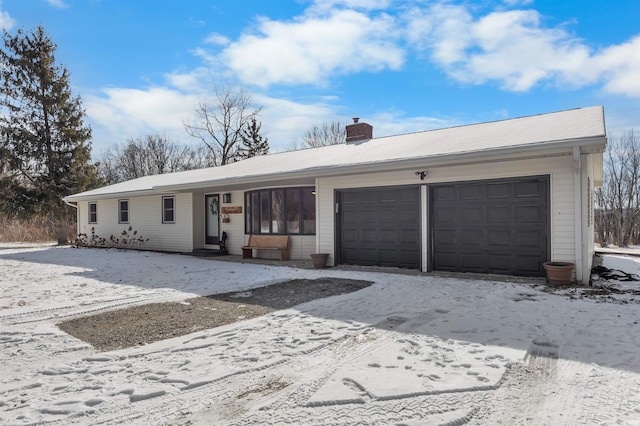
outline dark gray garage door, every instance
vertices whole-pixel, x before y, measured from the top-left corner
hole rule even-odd
[[[431,245],[430,266],[432,270],[490,273],[526,276],[544,276],[543,262],[548,261],[550,235],[549,220],[549,176],[537,176],[533,177],[430,185],[430,225]]]
[[[337,262],[345,264],[387,266],[420,269],[420,193],[418,187],[394,187],[374,190],[364,189],[337,191],[336,196],[338,204],[337,217]]]

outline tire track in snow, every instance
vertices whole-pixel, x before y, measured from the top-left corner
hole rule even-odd
[[[142,296],[134,296],[105,300],[107,301],[85,302],[78,305],[74,305],[45,309],[41,309],[0,316],[0,319],[10,325],[16,325],[57,320],[70,317],[90,314],[102,311],[120,308],[125,306],[138,305],[142,305],[150,303],[167,302],[189,297],[188,295],[166,295],[166,293],[159,293]],[[26,319],[20,319],[26,317]]]

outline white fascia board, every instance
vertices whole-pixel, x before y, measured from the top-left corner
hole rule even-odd
[[[458,164],[472,163],[476,161],[483,161],[530,158],[564,154],[571,155],[573,148],[579,146],[582,153],[603,152],[606,145],[606,137],[600,136],[582,139],[574,139],[559,141],[549,141],[541,143],[445,154],[374,161],[363,163],[357,163],[321,166],[287,172],[276,172],[257,175],[249,175],[176,184],[156,185],[142,190],[107,192],[99,194],[63,197],[64,201],[76,201],[164,194],[168,192],[181,192],[213,187],[255,184],[268,184],[275,181],[316,178],[338,175],[388,171],[418,167],[428,167]]]
[[[71,196],[63,197],[63,201],[68,202],[74,202],[91,200],[110,199],[117,198],[125,198],[143,196],[164,194],[168,191],[160,191],[153,189],[145,189],[147,190],[125,191],[121,191],[109,193],[105,193],[92,195],[87,195]]]
[[[581,152],[599,152],[600,149],[604,149],[605,138],[598,137],[585,139],[548,142],[523,146],[481,150],[460,153],[429,156],[343,165],[330,165],[288,172],[238,177],[172,185],[154,186],[155,190],[171,191],[197,189],[214,186],[247,184],[252,182],[266,183],[270,181],[286,179],[326,177],[338,174],[349,174],[387,171],[417,167],[441,166],[450,163],[470,162],[476,160],[488,161],[494,158],[504,160],[504,156],[515,159],[538,157],[563,154],[571,155],[575,146],[580,147]]]

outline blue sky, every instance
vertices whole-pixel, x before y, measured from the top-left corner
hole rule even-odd
[[[111,145],[152,133],[162,134],[177,142],[197,144],[183,129],[182,123],[193,118],[197,103],[211,97],[215,86],[242,87],[262,109],[260,119],[273,151],[287,150],[313,125],[334,121],[346,123],[356,116],[373,125],[375,137],[542,113],[594,105],[604,105],[609,134],[616,134],[630,128],[640,129],[640,3],[636,0],[480,0],[476,1],[414,0],[290,0],[208,0],[0,0],[0,26],[12,33],[19,28],[29,30],[41,23],[58,47],[56,60],[70,71],[74,93],[81,95],[94,136],[93,144],[95,156]]]

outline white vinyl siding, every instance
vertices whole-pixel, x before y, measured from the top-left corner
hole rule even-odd
[[[317,191],[318,212],[321,218],[318,222],[318,251],[330,253],[329,264],[332,265],[334,261],[335,233],[335,208],[334,191],[338,189],[409,185],[422,185],[432,183],[464,181],[539,175],[547,174],[551,176],[551,247],[551,260],[562,260],[573,261],[575,252],[574,242],[573,168],[571,155],[567,155],[536,159],[497,161],[493,163],[488,160],[481,163],[456,166],[425,167],[428,173],[423,181],[414,174],[419,169],[410,169],[401,171],[360,174],[322,178],[318,178]]]
[[[112,235],[117,236],[130,227],[137,232],[137,235],[149,240],[138,246],[142,249],[163,251],[188,252],[193,251],[192,210],[193,206],[191,193],[180,193],[175,195],[175,223],[170,226],[162,223],[162,196],[146,196],[129,198],[129,210],[136,213],[129,216],[129,224],[118,224],[118,217],[119,199],[102,199],[97,201],[98,208],[102,213],[99,224],[82,225],[78,231],[91,237],[91,228],[95,228],[95,234],[108,239]],[[86,212],[88,208],[88,202],[78,202],[79,214]]]

